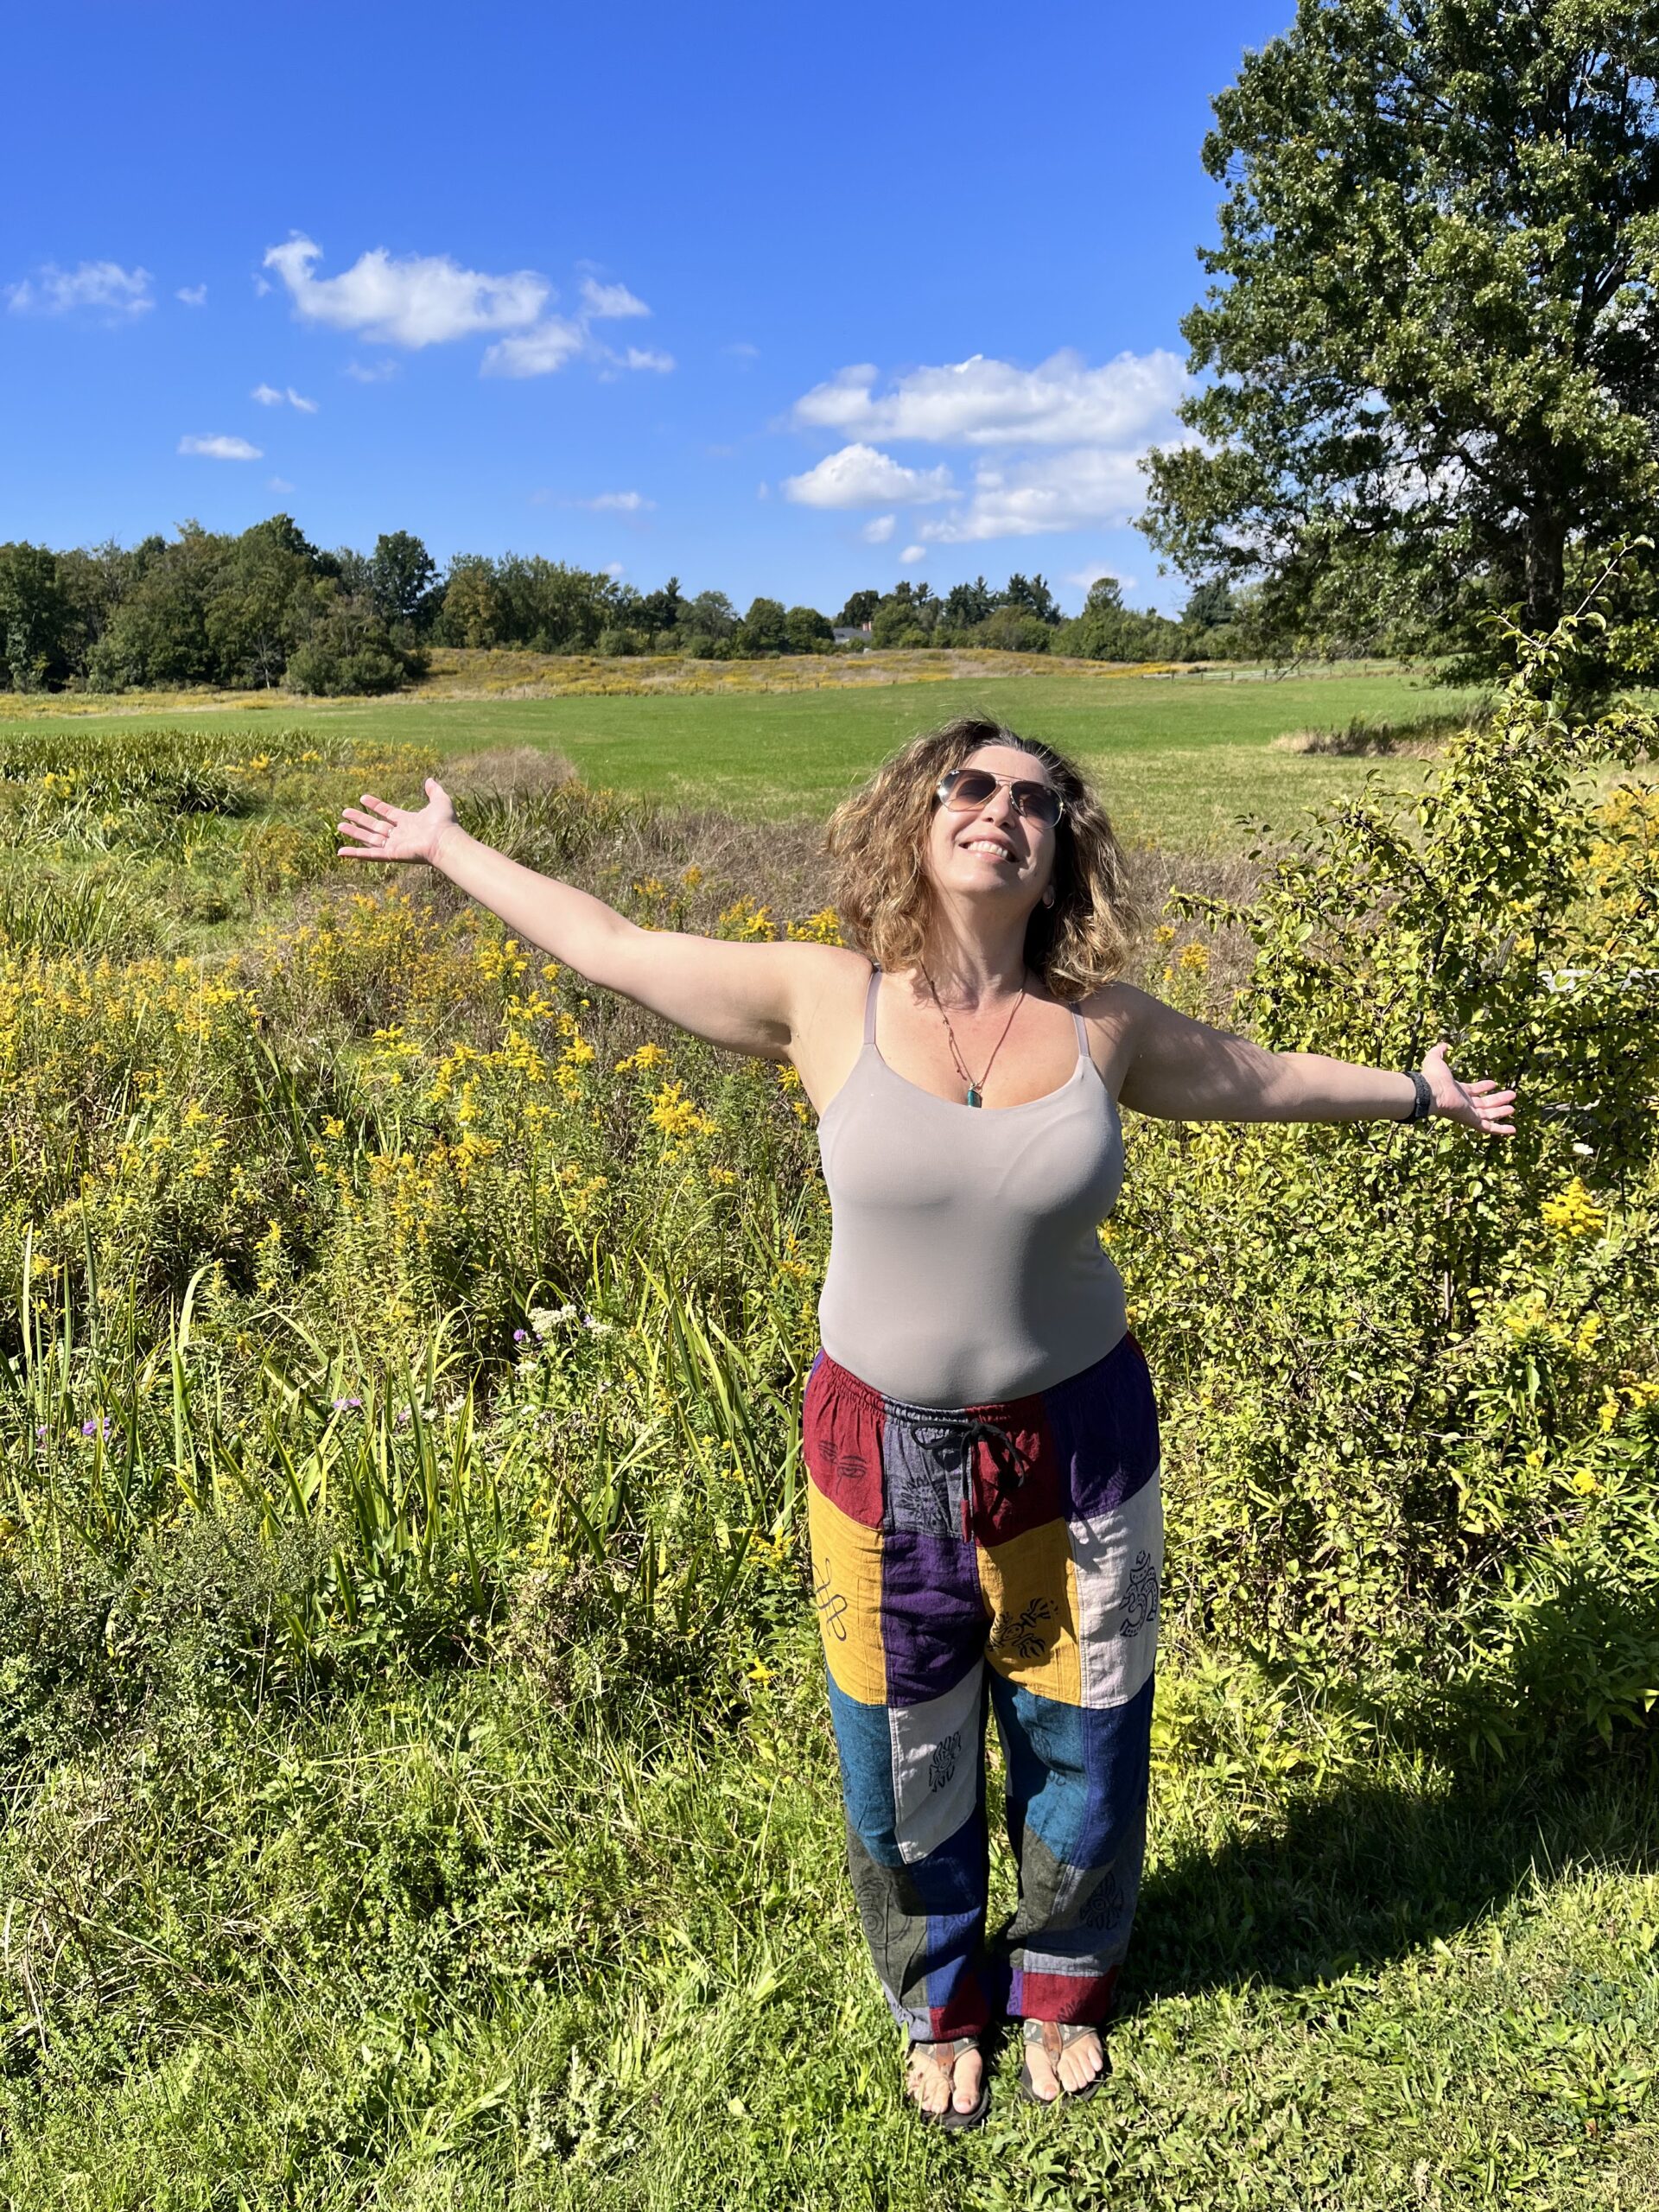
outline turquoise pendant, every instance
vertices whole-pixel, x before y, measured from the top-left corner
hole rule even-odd
[[[966,1095],[966,1103],[969,1106],[977,1108],[982,1105],[982,1095],[975,1085],[969,1084]]]

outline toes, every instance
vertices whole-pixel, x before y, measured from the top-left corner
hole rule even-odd
[[[957,2063],[953,2102],[957,2112],[970,2112],[978,2101],[982,2077],[982,2062],[977,2053],[964,2053]]]
[[[1067,2049],[1059,2061],[1060,2080],[1068,2091],[1074,2092],[1087,2086],[1102,2070],[1102,2055],[1097,2037],[1080,2038]]]
[[[1035,2094],[1045,2101],[1051,2101],[1060,2094],[1061,2083],[1048,2056],[1037,2044],[1027,2047],[1027,2060],[1033,2088]]]

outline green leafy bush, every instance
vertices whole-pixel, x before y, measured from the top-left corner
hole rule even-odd
[[[1403,1069],[1444,1038],[1456,1071],[1518,1088],[1514,1138],[1484,1141],[1456,1124],[1152,1125],[1140,1132],[1120,1222],[1141,1328],[1165,1377],[1173,1510],[1173,1597],[1194,1631],[1379,1707],[1405,1700],[1497,1740],[1549,1726],[1600,1734],[1643,1717],[1659,1688],[1659,1224],[1655,1183],[1659,1074],[1659,791],[1638,779],[1594,788],[1653,749],[1656,724],[1643,713],[1570,723],[1559,704],[1572,624],[1545,642],[1516,639],[1520,666],[1490,723],[1462,732],[1420,798],[1378,787],[1318,815],[1305,848],[1275,863],[1249,907],[1183,894],[1177,912],[1247,931],[1255,962],[1229,1019],[1267,1046]],[[1584,1580],[1593,1562],[1607,1633],[1582,1633]],[[1203,970],[1203,949],[1168,976],[1179,984]],[[1535,1703],[1546,1652],[1551,1695]]]

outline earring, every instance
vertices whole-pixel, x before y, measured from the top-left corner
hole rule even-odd
[[[1046,908],[1052,908],[1055,902],[1055,895],[1052,887],[1046,888],[1042,895],[1041,903]]]

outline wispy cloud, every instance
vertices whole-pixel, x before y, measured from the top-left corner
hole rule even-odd
[[[268,249],[263,264],[275,270],[286,287],[301,318],[415,350],[483,332],[533,325],[553,293],[547,278],[526,269],[498,276],[467,269],[446,256],[391,257],[383,247],[365,251],[351,267],[330,278],[314,274],[323,249],[308,237],[296,232],[287,243]]]
[[[1062,349],[1033,370],[977,354],[959,364],[919,367],[895,379],[885,392],[875,391],[879,372],[869,364],[849,367],[804,395],[792,411],[797,424],[866,439],[878,437],[967,446],[1122,444],[1159,425],[1186,388],[1186,373],[1179,355],[1161,348],[1141,356],[1128,351],[1092,369],[1074,349]]]
[[[391,380],[400,373],[400,365],[393,359],[388,357],[365,365],[353,359],[346,364],[344,374],[362,385],[372,385]]]
[[[262,382],[253,389],[250,396],[258,404],[268,406],[276,406],[286,404],[304,413],[314,414],[319,411],[319,403],[299,394],[291,385],[281,390]]]
[[[177,453],[224,461],[252,461],[263,457],[262,450],[239,436],[219,435],[188,435],[180,438]]]
[[[672,356],[660,350],[639,348],[630,346],[621,358],[623,365],[631,370],[668,373],[677,365]]]
[[[499,340],[486,351],[481,366],[482,374],[513,378],[528,378],[553,373],[585,348],[588,335],[578,324],[558,317],[550,317],[524,333]]]
[[[955,496],[950,473],[944,466],[925,471],[908,467],[868,445],[854,442],[830,454],[804,474],[783,480],[785,496],[793,502],[818,508],[847,509],[901,503],[915,505],[932,504]]]
[[[889,542],[894,532],[898,518],[893,513],[888,513],[873,518],[864,525],[861,534],[866,542],[872,544],[879,544]]]
[[[581,286],[581,296],[587,317],[591,320],[614,319],[650,315],[651,309],[622,283],[603,283],[585,276]]]
[[[175,294],[175,297],[188,307],[195,308],[205,306],[207,296],[207,287],[205,283],[198,285],[179,288]]]
[[[293,483],[279,475],[274,475],[267,480],[267,488],[280,494],[292,493],[296,487]]]
[[[5,288],[8,307],[13,313],[57,315],[86,309],[100,310],[118,321],[141,315],[154,307],[150,273],[140,266],[130,270],[111,261],[86,261],[68,270],[47,263],[34,276]]]
[[[634,513],[653,509],[656,503],[634,489],[604,493],[577,504],[595,512],[613,512],[626,513]]]
[[[922,525],[918,535],[934,543],[957,543],[1090,527],[1119,527],[1127,524],[1144,505],[1146,488],[1135,449],[1082,448],[1008,464],[981,464],[976,470],[971,496],[960,511]]]
[[[921,544],[913,544],[905,548],[899,557],[901,566],[910,567],[922,563],[926,558],[927,548]]]

